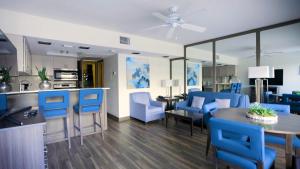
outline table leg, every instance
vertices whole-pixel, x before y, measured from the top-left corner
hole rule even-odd
[[[166,122],[166,129],[168,125],[168,114],[166,112],[165,116]]]
[[[286,164],[286,168],[288,169],[292,169],[292,164],[293,150],[292,139],[293,135],[289,134],[286,134],[286,143],[285,152]]]
[[[207,159],[208,155],[211,143],[211,139],[209,127],[208,126],[207,131],[208,131],[207,138],[206,152],[206,157]]]
[[[193,120],[191,120],[191,127],[190,125],[191,129],[190,128],[191,131],[191,136],[193,136]]]

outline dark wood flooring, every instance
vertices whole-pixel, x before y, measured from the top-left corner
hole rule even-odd
[[[190,168],[207,169],[214,168],[211,152],[207,160],[205,157],[206,137],[207,137],[206,130],[201,134],[200,128],[195,128],[193,137],[190,136],[189,125],[180,122],[176,125],[171,119],[167,129],[162,121],[158,121],[145,125],[143,123],[133,120],[120,123],[108,118],[108,129],[104,135],[103,141],[100,134],[91,135],[84,137],[84,145],[80,147],[80,137],[72,138],[72,147],[70,151],[66,142],[61,142],[48,145],[48,159],[49,169],[140,169],[192,169]],[[284,148],[276,148],[277,152],[276,168],[285,168],[284,155]]]

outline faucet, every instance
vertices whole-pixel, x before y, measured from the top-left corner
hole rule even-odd
[[[32,84],[27,80],[22,80],[20,81],[19,82],[19,90],[20,92],[25,90],[29,88],[28,87]],[[23,84],[24,86],[24,87],[23,89],[22,86]],[[27,87],[25,87],[26,86],[27,84]]]

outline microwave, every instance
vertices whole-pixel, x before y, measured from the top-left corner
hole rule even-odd
[[[77,81],[78,79],[78,70],[76,69],[67,69],[55,68],[53,74],[54,81]]]

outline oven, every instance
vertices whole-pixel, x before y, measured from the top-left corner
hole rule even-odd
[[[78,70],[76,69],[66,69],[56,68],[52,71],[54,71],[53,74],[54,81],[78,81]]]

